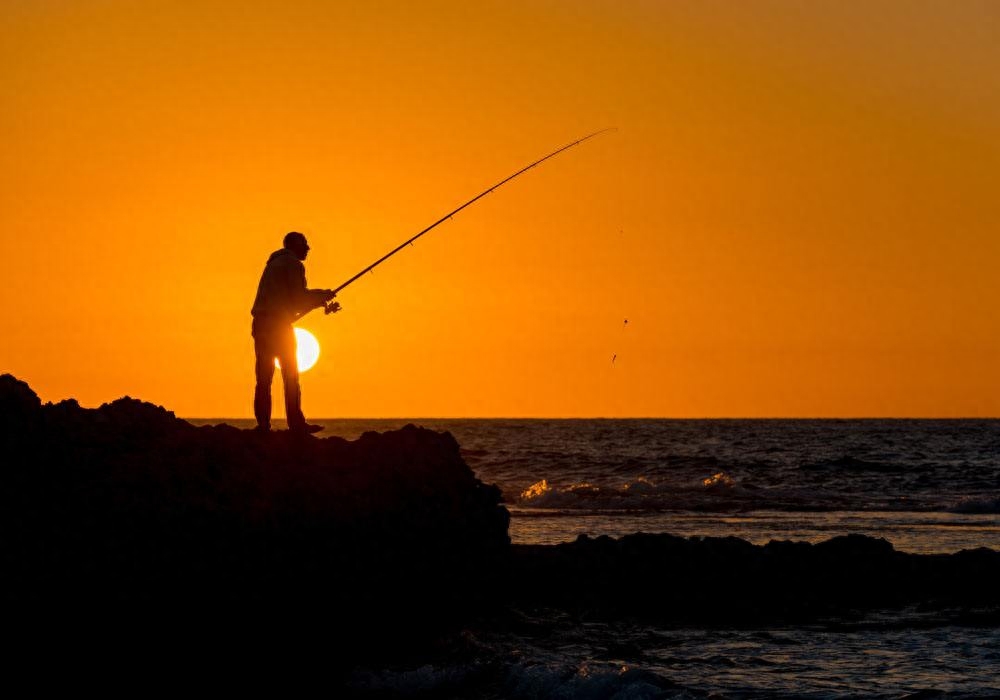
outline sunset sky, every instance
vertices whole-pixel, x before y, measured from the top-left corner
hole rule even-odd
[[[46,402],[74,396],[90,407],[128,393],[190,417],[250,417],[254,362],[249,311],[264,262],[288,230],[304,231],[313,247],[305,266],[310,287],[334,287],[454,207],[549,151],[600,128],[617,128],[535,168],[457,216],[341,293],[342,314],[315,312],[300,323],[319,338],[323,356],[301,379],[307,417],[663,416],[668,417],[999,416],[1000,407],[1000,2],[697,2],[564,0],[559,2],[105,1],[7,0],[0,4],[0,180],[0,369],[27,381]]]

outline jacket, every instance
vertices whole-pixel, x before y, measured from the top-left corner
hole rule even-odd
[[[300,315],[324,303],[325,297],[323,291],[307,289],[304,265],[291,250],[283,248],[270,255],[260,279],[256,296],[251,312],[255,320],[277,323],[291,323]]]

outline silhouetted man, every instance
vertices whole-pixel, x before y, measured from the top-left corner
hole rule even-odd
[[[291,431],[303,433],[313,433],[322,430],[322,426],[307,424],[302,412],[295,339],[292,323],[303,314],[334,299],[335,293],[329,290],[307,289],[303,262],[310,248],[304,235],[298,232],[290,232],[283,239],[283,248],[271,254],[261,277],[252,311],[252,335],[254,339],[256,359],[256,384],[254,400],[254,409],[259,431],[270,431],[271,403],[271,388],[276,358],[280,364],[283,381],[287,423]],[[330,310],[339,310],[339,304],[334,303]]]

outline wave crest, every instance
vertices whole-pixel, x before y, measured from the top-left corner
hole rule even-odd
[[[539,480],[520,493],[520,500],[527,501],[540,498],[551,492],[552,490],[546,479]]]
[[[702,480],[702,485],[708,488],[731,487],[735,484],[734,479],[723,471],[720,471]]]

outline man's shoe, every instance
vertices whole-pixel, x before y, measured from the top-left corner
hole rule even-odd
[[[316,424],[310,424],[306,423],[301,425],[292,426],[288,429],[295,434],[312,434],[324,430],[324,426]]]

